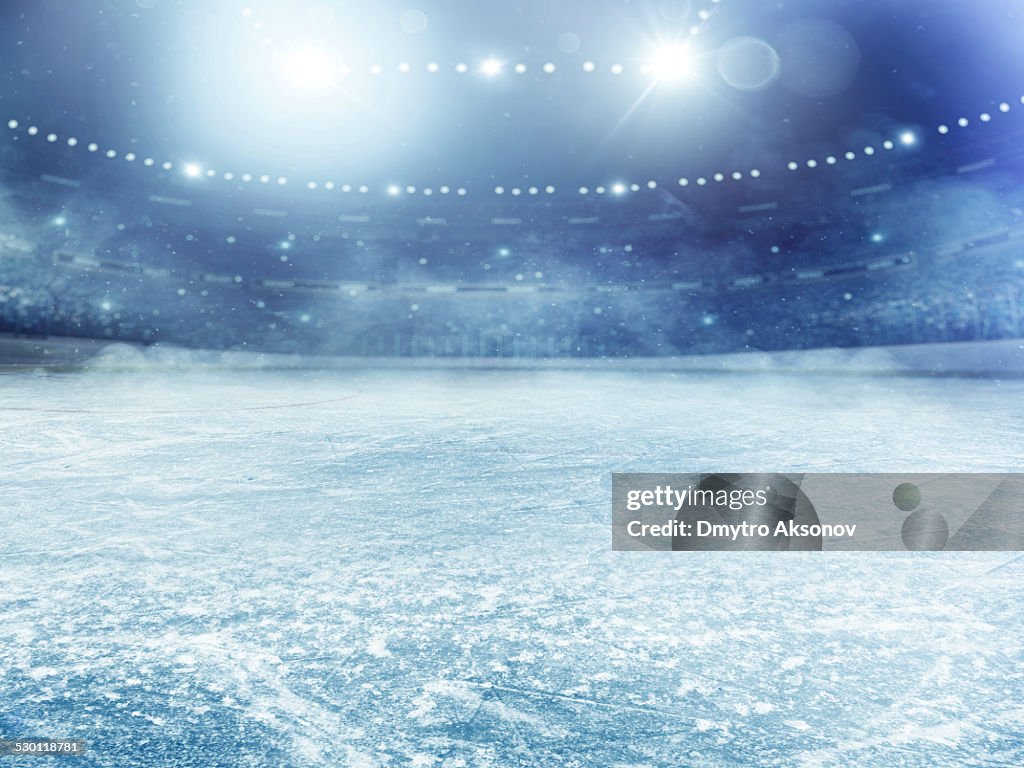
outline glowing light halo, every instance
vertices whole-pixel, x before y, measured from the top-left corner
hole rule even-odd
[[[280,69],[293,87],[305,91],[323,91],[333,86],[335,82],[335,74],[339,70],[334,55],[326,49],[314,44],[306,44],[281,54],[280,59]]]
[[[680,82],[692,78],[696,73],[696,57],[691,47],[685,44],[670,44],[657,47],[648,63],[651,74],[660,82]]]

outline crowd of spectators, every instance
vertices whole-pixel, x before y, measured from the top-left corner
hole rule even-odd
[[[1024,269],[1011,242],[981,254],[922,255],[904,268],[796,283],[775,280],[749,286],[705,285],[691,289],[663,284],[623,285],[614,282],[564,285],[554,290],[495,293],[410,293],[396,286],[369,286],[362,292],[307,291],[258,285],[258,281],[216,283],[174,272],[160,274],[65,263],[41,254],[0,252],[0,332],[29,336],[71,336],[221,349],[244,349],[310,354],[492,357],[637,356],[951,342],[1024,337]]]

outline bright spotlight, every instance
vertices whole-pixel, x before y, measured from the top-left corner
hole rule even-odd
[[[911,131],[907,131],[901,134],[900,139],[901,143],[905,146],[912,146],[917,143],[917,138],[915,134]]]
[[[651,73],[660,81],[678,81],[690,77],[694,74],[694,62],[692,53],[688,47],[682,46],[673,46],[658,49],[650,62]]]
[[[503,66],[502,61],[492,58],[490,58],[482,62],[480,69],[481,73],[489,77],[493,77],[501,74]]]
[[[314,46],[308,46],[293,51],[285,55],[282,64],[283,71],[295,87],[305,90],[322,90],[332,85],[335,66],[333,59],[326,51]]]
[[[612,193],[616,195],[621,195],[625,194],[626,190],[625,184],[621,183],[614,183],[611,187]]]
[[[397,185],[392,185],[388,187],[388,194],[391,196],[398,196],[401,191],[400,187]]]
[[[183,168],[184,174],[190,178],[198,178],[202,172],[201,166],[195,163],[187,163]]]

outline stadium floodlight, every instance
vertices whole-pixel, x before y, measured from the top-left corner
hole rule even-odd
[[[188,163],[184,165],[183,170],[186,176],[190,178],[197,178],[201,175],[202,169],[200,165],[196,163]]]
[[[327,51],[315,46],[305,46],[285,54],[282,61],[282,67],[283,71],[294,86],[303,90],[323,90],[332,84],[335,67],[333,58]]]
[[[660,81],[679,81],[691,77],[694,73],[694,60],[692,52],[688,46],[667,46],[657,50],[649,63],[651,73]]]
[[[503,63],[499,60],[492,57],[481,62],[480,71],[484,76],[493,77],[501,74],[503,67]]]
[[[401,192],[401,188],[397,185],[392,184],[388,188],[388,194],[391,196],[398,196]]]
[[[620,182],[612,184],[611,189],[612,193],[616,195],[623,195],[626,191],[626,185]]]
[[[917,141],[916,134],[910,131],[906,131],[901,134],[900,139],[901,143],[905,146],[913,146]]]

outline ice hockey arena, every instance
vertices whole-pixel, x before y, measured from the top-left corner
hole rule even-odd
[[[0,752],[0,764],[164,768],[526,768],[1024,766],[1024,560],[1015,552],[622,552],[611,547],[613,473],[1024,473],[1024,9],[1015,1],[516,0],[8,0],[0,6]],[[17,754],[15,739],[76,739],[81,755]]]

